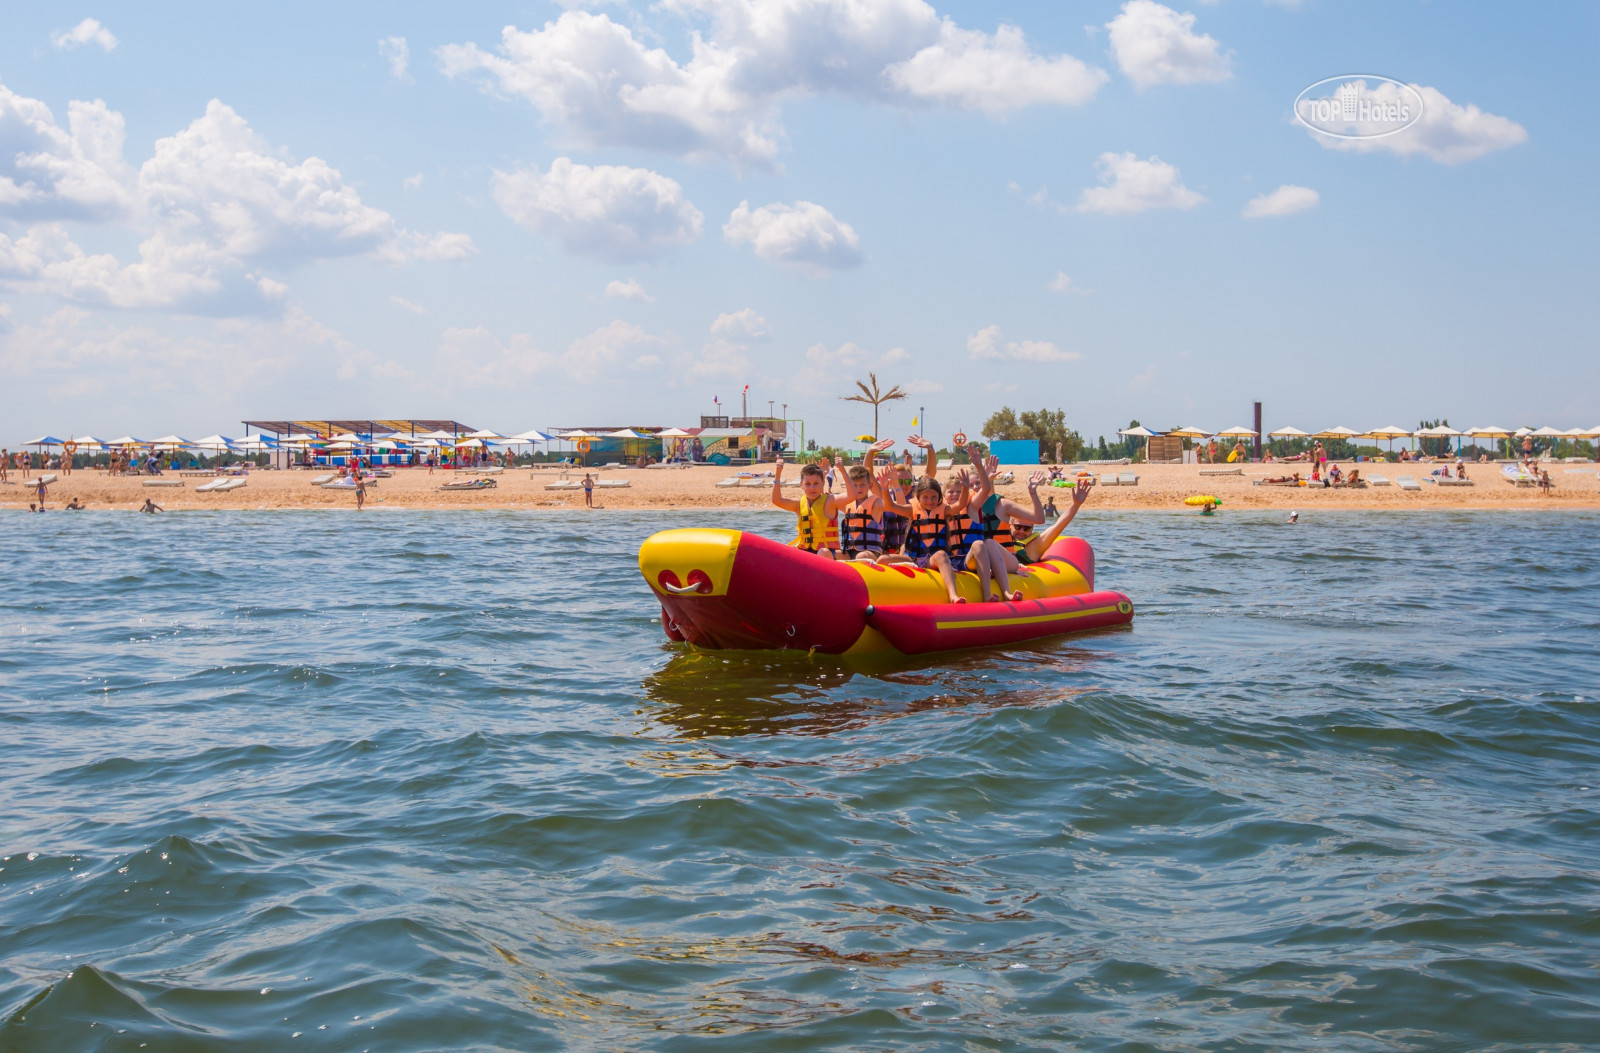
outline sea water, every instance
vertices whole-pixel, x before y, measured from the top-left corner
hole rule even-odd
[[[1600,1040],[1600,551],[1595,514],[1312,513],[1108,514],[1089,509],[1077,524],[1099,553],[1099,585],[1128,592],[1138,612],[1132,628],[867,668],[779,653],[689,653],[666,642],[634,560],[639,541],[665,526],[722,523],[781,535],[783,518],[769,513],[0,513],[0,1050],[823,1049],[1593,1049]]]

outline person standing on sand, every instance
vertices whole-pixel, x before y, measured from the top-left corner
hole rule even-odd
[[[9,450],[0,448],[0,483],[6,482],[8,474],[10,458]]]
[[[583,485],[586,507],[593,509],[593,495],[594,481],[592,476],[586,472],[583,481]]]
[[[366,484],[364,478],[357,472],[356,479],[355,494],[357,509],[359,511],[363,509],[366,495]]]
[[[24,451],[19,451],[16,455],[16,459],[22,470],[22,476],[25,480],[31,478],[31,454]]]
[[[42,474],[37,481],[36,486],[36,490],[37,500],[41,511],[44,510],[47,491],[47,485]]]

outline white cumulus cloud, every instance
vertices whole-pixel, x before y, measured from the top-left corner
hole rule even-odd
[[[1111,45],[1120,69],[1140,88],[1166,83],[1183,84],[1220,82],[1231,78],[1228,56],[1222,53],[1218,41],[1210,36],[1193,32],[1196,15],[1177,11],[1151,0],[1131,0],[1123,5],[1119,15],[1107,25]]]
[[[624,356],[633,351],[660,346],[663,342],[639,326],[618,320],[572,342],[562,357],[563,366],[572,378],[581,383],[588,383],[603,377],[611,378],[617,375],[617,367],[623,364]]]
[[[609,299],[620,299],[639,302],[652,303],[656,302],[655,297],[651,296],[636,279],[623,280],[611,280],[606,286],[604,292],[605,297]]]
[[[1104,186],[1083,189],[1076,207],[1079,212],[1096,212],[1111,215],[1121,215],[1162,208],[1188,209],[1204,201],[1204,197],[1183,185],[1178,168],[1153,156],[1143,161],[1131,152],[1119,154],[1107,152],[1100,156],[1097,165]]]
[[[1064,272],[1058,271],[1056,275],[1048,284],[1049,291],[1058,295],[1064,295],[1070,292],[1080,291],[1073,278]]]
[[[1326,148],[1358,152],[1389,152],[1402,156],[1419,155],[1439,163],[1452,165],[1476,159],[1494,151],[1520,144],[1528,140],[1527,129],[1511,119],[1488,113],[1473,104],[1456,104],[1436,88],[1414,84],[1410,87],[1422,96],[1423,115],[1413,124],[1398,132],[1378,138],[1337,138],[1311,131],[1312,136]],[[1363,80],[1363,95],[1379,105],[1415,105],[1415,99],[1397,85],[1382,82],[1368,87]]]
[[[70,30],[52,32],[50,38],[53,45],[59,49],[70,49],[82,45],[93,43],[106,52],[113,50],[118,44],[117,38],[97,20],[91,17],[86,17]]]
[[[1288,215],[1315,207],[1320,201],[1320,194],[1314,189],[1285,183],[1273,191],[1256,196],[1247,203],[1242,212],[1243,218],[1262,218]]]
[[[496,171],[493,181],[493,196],[507,216],[529,231],[558,240],[570,252],[619,263],[651,259],[694,240],[701,234],[703,215],[686,197],[679,183],[652,170],[619,166],[586,166],[564,157],[554,161],[546,173],[532,167],[508,173]]]
[[[402,36],[390,36],[378,39],[378,52],[389,64],[391,75],[399,80],[408,82],[412,80],[409,73],[409,48],[406,38]]]
[[[570,9],[535,31],[506,26],[498,47],[488,51],[473,43],[446,45],[435,52],[446,76],[477,78],[488,91],[527,101],[579,146],[644,148],[686,157],[717,156],[743,164],[770,165],[781,137],[779,106],[789,98],[826,93],[891,104],[911,102],[999,112],[1036,103],[1079,104],[1092,97],[1105,75],[1070,56],[1038,56],[1029,49],[1021,30],[1006,25],[992,35],[960,28],[920,0],[664,0],[659,8],[681,15],[692,27],[692,57],[684,65],[605,14]]]
[[[185,129],[156,143],[153,156],[135,172],[122,157],[124,120],[100,102],[70,104],[70,132],[63,131],[43,104],[0,88],[0,139],[9,132],[40,150],[0,161],[0,213],[33,225],[16,237],[0,233],[0,282],[53,294],[77,302],[132,308],[159,307],[222,314],[281,309],[288,286],[260,272],[263,266],[290,266],[313,259],[363,254],[395,264],[414,259],[461,259],[476,250],[465,234],[422,234],[401,229],[387,212],[366,205],[336,169],[316,157],[295,163],[260,139],[237,113],[216,99]],[[141,236],[138,262],[123,266],[112,254],[86,254],[55,218],[122,223]]]
[[[975,360],[997,360],[1036,363],[1058,363],[1078,360],[1082,357],[1079,353],[1060,349],[1053,342],[1041,341],[1003,342],[1003,333],[999,325],[991,325],[969,336],[967,342],[969,357]]]
[[[751,308],[745,308],[739,311],[719,314],[710,327],[710,331],[713,337],[738,342],[754,342],[770,338],[771,330],[767,320]]]
[[[848,223],[841,222],[822,206],[806,201],[798,201],[793,205],[778,203],[751,209],[747,201],[742,201],[723,228],[725,239],[734,246],[748,244],[764,260],[792,265],[808,273],[818,275],[855,266],[862,262],[858,235]]]
[[[425,308],[418,304],[396,294],[391,294],[388,298],[391,303],[411,313],[419,315],[425,313]]]
[[[1034,104],[1078,105],[1090,100],[1108,77],[1103,70],[1096,69],[1067,54],[1048,59],[1031,53],[1021,29],[1003,24],[992,37],[981,32],[960,29],[947,20],[941,28],[941,41],[886,69],[888,80],[912,98],[969,109],[998,113]]]
[[[133,207],[135,171],[124,159],[125,120],[101,101],[68,103],[68,128],[62,128],[45,102],[16,94],[0,83],[0,215],[25,221],[49,219],[105,220],[127,213]]]

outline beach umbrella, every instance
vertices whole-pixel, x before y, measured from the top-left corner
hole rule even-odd
[[[631,439],[641,439],[645,437],[639,433],[629,428],[624,428],[612,432],[604,433],[604,437],[610,438]]]
[[[175,434],[153,440],[149,444],[155,449],[172,453],[189,445],[189,441]]]
[[[452,444],[457,448],[481,448],[485,446],[484,440],[473,438],[459,441]]]
[[[508,441],[529,444],[547,443],[551,441],[550,437],[536,430],[529,430],[510,437]]]
[[[435,430],[416,437],[443,441],[453,441],[458,437],[456,433],[443,430]]]
[[[62,445],[63,440],[47,435],[41,437],[23,444],[27,446],[37,446],[41,447]]]
[[[869,434],[863,434],[856,437],[855,441],[865,443],[872,443],[876,442],[876,437]]]
[[[1378,432],[1362,433],[1343,426],[1336,426],[1313,434],[1313,438],[1324,439],[1332,439],[1349,440],[1367,435],[1377,435]],[[1409,435],[1410,431],[1404,431],[1400,434]]]
[[[1204,429],[1191,426],[1182,428],[1174,429],[1166,434],[1174,436],[1193,439],[1201,439],[1209,437],[1212,433]]]
[[[691,433],[682,429],[674,427],[658,432],[656,438],[674,438],[689,437]]]
[[[1410,437],[1414,434],[1411,430],[1393,426],[1389,426],[1370,430],[1367,435],[1374,439],[1385,440],[1389,441],[1391,452],[1393,449],[1393,442],[1395,438]]]
[[[234,440],[217,434],[194,441],[188,444],[193,448],[213,452],[227,452],[231,450]]]
[[[400,449],[400,444],[388,439],[382,439],[373,444],[373,448],[380,451],[389,452]]]
[[[104,445],[118,447],[139,447],[147,445],[144,441],[130,436],[125,436],[120,438],[106,441]]]
[[[352,432],[344,432],[331,437],[331,441],[335,443],[341,443],[362,444],[364,441],[360,436]]]
[[[269,452],[275,449],[277,444],[271,439],[264,435],[258,433],[245,436],[231,442],[235,449],[248,452]]]
[[[440,444],[438,440],[427,438],[419,438],[410,443],[411,446],[419,448],[438,448]]]
[[[1467,428],[1463,434],[1471,437],[1478,438],[1509,439],[1512,434],[1509,430],[1495,426]]]
[[[1530,435],[1536,438],[1548,438],[1552,439],[1550,451],[1553,457],[1555,448],[1555,441],[1567,437],[1566,432],[1547,426],[1545,426],[1531,432]]]
[[[1268,433],[1268,437],[1274,437],[1297,438],[1310,437],[1310,434],[1292,426],[1274,430]]]
[[[1217,433],[1217,437],[1233,437],[1237,438],[1248,437],[1254,437],[1256,433],[1253,429],[1240,426],[1227,429]]]
[[[488,441],[502,438],[498,433],[491,430],[479,430],[467,434],[464,438]]]
[[[1125,437],[1142,437],[1147,440],[1145,445],[1146,455],[1145,459],[1148,463],[1149,457],[1149,439],[1155,436],[1157,433],[1151,431],[1141,425],[1137,425],[1131,428],[1119,430],[1118,435]]]

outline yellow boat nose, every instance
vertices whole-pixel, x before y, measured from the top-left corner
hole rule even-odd
[[[639,569],[654,591],[670,595],[724,596],[728,594],[741,533],[735,530],[708,528],[682,528],[656,533],[642,544],[639,553]]]

